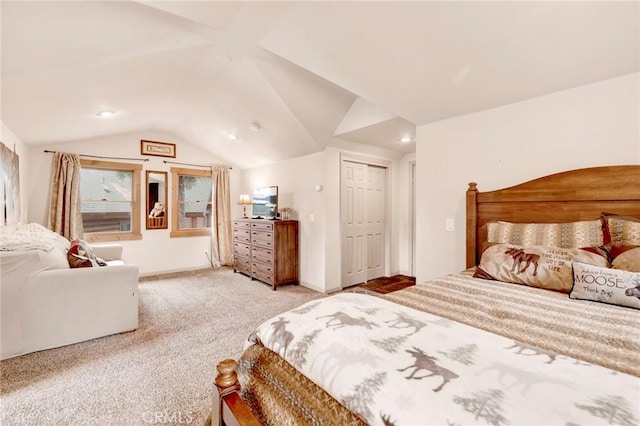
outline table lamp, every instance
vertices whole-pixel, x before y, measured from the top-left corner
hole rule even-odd
[[[249,194],[241,194],[240,197],[238,204],[243,206],[243,218],[249,218],[247,217],[246,206],[249,205],[253,205],[252,200]]]

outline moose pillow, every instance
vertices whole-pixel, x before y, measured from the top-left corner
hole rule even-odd
[[[573,266],[574,284],[569,296],[571,298],[589,300],[640,309],[640,273],[636,273],[622,270],[615,269],[603,268],[578,262],[574,262]]]
[[[597,266],[608,267],[608,261],[605,253],[596,248],[575,248],[569,249],[540,246],[528,246],[524,247],[510,244],[496,244],[486,249],[482,255],[480,264],[473,277],[476,277],[526,285],[567,293],[571,291],[573,281],[572,262],[577,261]]]

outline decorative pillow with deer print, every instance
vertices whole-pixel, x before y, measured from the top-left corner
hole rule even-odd
[[[497,244],[486,249],[482,255],[480,264],[473,277],[489,279],[512,283],[522,284],[566,293],[570,293],[573,283],[572,262],[577,261],[598,266],[609,267],[605,252],[595,247],[566,249],[541,246],[521,246],[506,244]]]

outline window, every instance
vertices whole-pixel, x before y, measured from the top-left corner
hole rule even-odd
[[[212,212],[212,175],[211,170],[197,170],[181,168],[171,168],[172,178],[172,200],[173,206],[172,223],[171,237],[205,236],[211,234]]]
[[[141,165],[89,160],[81,159],[80,185],[82,218],[85,239],[90,242],[141,239],[140,226],[140,185]]]

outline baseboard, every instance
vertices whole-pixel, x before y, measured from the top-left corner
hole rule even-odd
[[[325,292],[324,288],[320,288],[320,287],[307,282],[300,281],[299,285],[321,293],[325,293]]]
[[[208,269],[212,269],[209,267],[197,266],[199,267],[185,268],[171,270],[167,270],[144,273],[139,274],[139,278],[141,278],[143,282],[146,279],[153,278],[153,279],[162,277],[168,275],[186,272],[190,272]]]

